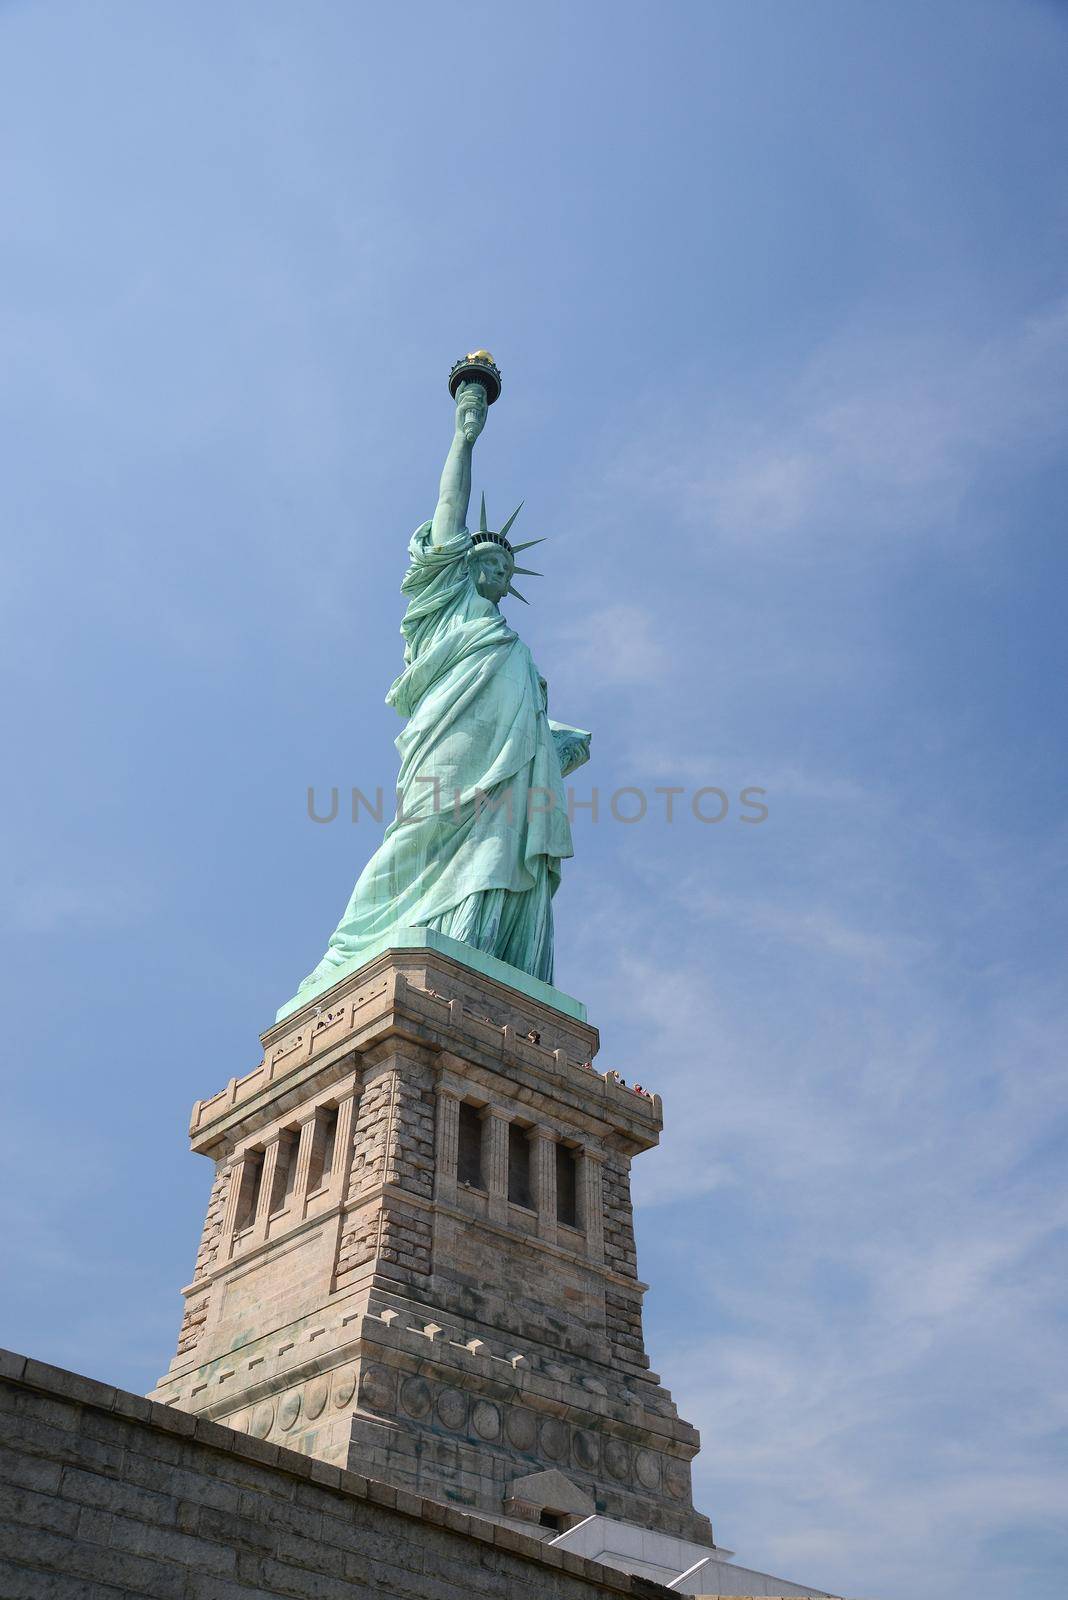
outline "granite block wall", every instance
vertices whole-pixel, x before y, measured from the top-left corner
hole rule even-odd
[[[282,1600],[590,1600],[599,1596],[670,1600],[670,1591],[645,1579],[620,1574],[507,1529],[198,1417],[0,1350],[0,1600]]]

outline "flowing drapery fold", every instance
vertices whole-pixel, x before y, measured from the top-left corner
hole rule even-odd
[[[408,722],[396,742],[401,759],[397,815],[360,877],[322,960],[297,993],[321,986],[385,941],[393,927],[430,927],[474,945],[549,983],[553,976],[552,898],[559,881],[559,861],[573,854],[559,759],[547,715],[547,691],[529,650],[492,603],[477,592],[468,566],[471,537],[466,530],[435,547],[428,522],[411,536],[409,567],[401,588],[409,600],[401,630],[405,638],[404,668],[386,698]]]

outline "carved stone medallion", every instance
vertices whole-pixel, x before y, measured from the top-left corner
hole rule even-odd
[[[501,1417],[499,1408],[488,1400],[482,1399],[475,1402],[472,1412],[472,1426],[481,1439],[492,1442],[500,1438],[501,1426]]]
[[[347,1405],[351,1400],[355,1390],[355,1369],[350,1367],[339,1372],[334,1378],[333,1402],[336,1407],[341,1408]]]
[[[270,1431],[274,1420],[274,1407],[273,1402],[268,1400],[260,1403],[253,1413],[250,1430],[255,1437],[266,1438]]]
[[[549,1418],[542,1423],[540,1433],[541,1448],[549,1459],[559,1461],[567,1456],[569,1439],[567,1426],[555,1418]]]
[[[373,1364],[361,1370],[359,1395],[360,1403],[375,1411],[393,1412],[394,1407],[395,1384],[393,1373],[385,1366]]]
[[[446,1388],[438,1396],[436,1408],[438,1417],[444,1425],[454,1431],[461,1431],[465,1426],[467,1414],[467,1405],[465,1397],[456,1389]]]
[[[427,1381],[421,1377],[412,1375],[405,1378],[400,1388],[400,1404],[405,1413],[418,1421],[429,1413],[432,1403],[432,1391]]]
[[[279,1404],[278,1411],[278,1425],[281,1430],[286,1431],[290,1430],[296,1423],[300,1414],[302,1401],[299,1391],[291,1391],[284,1395]]]
[[[315,1378],[307,1386],[304,1399],[304,1408],[305,1416],[309,1419],[315,1419],[322,1413],[326,1405],[329,1393],[327,1380],[323,1378]]]
[[[530,1451],[534,1446],[537,1434],[536,1421],[531,1412],[521,1408],[512,1408],[508,1413],[505,1426],[508,1440],[516,1448],[523,1451]]]

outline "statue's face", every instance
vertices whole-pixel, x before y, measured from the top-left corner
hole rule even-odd
[[[457,407],[459,427],[465,439],[469,444],[473,444],[483,429],[486,419],[488,408],[486,391],[482,384],[476,381],[467,381],[460,385],[457,396]]]
[[[485,546],[478,546],[470,555],[469,562],[472,579],[479,594],[495,603],[500,601],[507,591],[514,569],[514,561],[501,546],[490,544]]]

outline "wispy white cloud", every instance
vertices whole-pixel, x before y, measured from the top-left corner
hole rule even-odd
[[[771,768],[796,825],[782,840],[770,821],[759,848],[778,852],[743,872],[728,850],[706,861],[701,838],[665,828],[618,848],[641,893],[600,890],[585,931],[597,981],[585,992],[594,1018],[606,1024],[605,1060],[665,1096],[664,1149],[636,1161],[634,1179],[654,1363],[704,1437],[696,1472],[699,1500],[742,1562],[841,1592],[898,1600],[922,1594],[964,1597],[997,1583],[1020,1593],[1028,1541],[1054,1539],[1068,1491],[1068,1390],[1063,1371],[1068,1194],[1059,1157],[1068,1128],[1068,1034],[1063,961],[1049,940],[1041,963],[1022,962],[1018,935],[1050,912],[1064,856],[1063,830],[1046,826],[1021,844],[980,824],[949,791],[918,798],[893,775],[859,765],[848,751],[822,775],[789,760]],[[646,737],[643,770],[672,770],[682,782],[705,776],[705,762]],[[797,834],[797,817],[823,819],[810,835]]]
[[[1063,1366],[1068,1198],[1062,1166],[1068,1131],[1068,1019],[1056,884],[1064,879],[1066,831],[1043,816],[1029,833],[999,828],[969,801],[972,751],[990,749],[981,703],[949,722],[939,705],[888,693],[904,664],[866,597],[935,547],[979,560],[1007,524],[985,515],[983,489],[1045,462],[1068,412],[1068,306],[1058,305],[995,336],[856,331],[831,339],[795,381],[771,396],[735,395],[666,436],[629,439],[603,497],[633,507],[637,555],[622,574],[636,594],[655,518],[691,534],[687,558],[714,565],[721,581],[700,591],[703,627],[694,626],[674,584],[641,594],[650,637],[670,642],[672,695],[626,725],[625,757],[647,782],[755,782],[767,787],[772,817],[744,841],[663,827],[595,843],[614,863],[585,917],[582,948],[596,979],[582,991],[605,1029],[605,1061],[665,1096],[664,1149],[637,1160],[634,1177],[654,1363],[704,1437],[695,1482],[720,1536],[748,1564],[842,1592],[893,1600],[1023,1591],[1030,1544],[1056,1540],[1068,1494],[1068,1391]],[[784,736],[780,702],[798,681],[811,696],[801,739]],[[896,717],[873,746],[861,680],[875,683]]]
[[[658,635],[656,617],[650,610],[634,604],[617,604],[593,609],[581,617],[563,625],[557,631],[557,656],[561,672],[569,679],[579,681],[594,678],[599,690],[662,679],[670,667],[670,658]]]
[[[13,929],[32,934],[48,934],[67,928],[86,929],[118,929],[135,926],[147,915],[151,900],[150,886],[119,871],[117,875],[90,879],[46,876],[15,884],[8,898],[6,920]]]
[[[730,395],[673,441],[656,440],[658,461],[630,449],[617,474],[629,479],[636,466],[660,499],[691,523],[713,533],[718,546],[841,558],[843,540],[855,549],[892,537],[905,540],[921,535],[975,540],[976,527],[959,528],[958,516],[987,471],[1003,460],[1045,455],[1061,440],[1068,415],[1068,302],[1060,302],[996,335],[969,339],[960,333],[886,325],[853,329],[829,340],[785,389],[761,395]]]
[[[689,906],[686,959],[668,963],[641,949],[641,923],[616,928],[615,948],[628,947],[605,984],[627,1007],[614,1062],[666,1095],[665,1152],[638,1160],[634,1180],[643,1230],[642,1272],[657,1281],[679,1257],[696,1317],[658,1327],[652,1355],[687,1415],[703,1429],[696,1482],[721,1537],[747,1563],[844,1592],[900,1597],[986,1581],[984,1548],[1000,1534],[1009,1542],[1055,1528],[1068,1497],[1068,1459],[1061,1445],[1068,1409],[1059,1341],[1068,1299],[1056,1262],[1068,1233],[1068,1194],[1041,1153],[1051,1131],[1068,1113],[1063,1067],[1068,1031],[1056,984],[999,985],[982,1030],[962,1010],[961,970],[939,927],[924,941],[889,926],[877,938],[827,891],[821,907],[799,914],[793,901]],[[805,950],[798,990],[786,966],[759,953],[765,939]],[[767,974],[764,1008],[740,975],[750,969]]]

